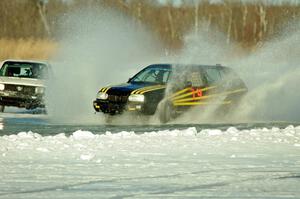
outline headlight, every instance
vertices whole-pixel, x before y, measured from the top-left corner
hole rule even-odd
[[[43,94],[45,90],[45,88],[43,87],[36,87],[35,89],[35,93],[38,94]]]
[[[108,94],[103,92],[98,92],[97,96],[96,97],[97,99],[101,99],[104,100],[108,98]]]
[[[128,101],[133,102],[144,102],[145,98],[145,96],[140,94],[133,94],[129,96]]]
[[[5,88],[5,85],[4,84],[0,84],[0,89],[2,92]]]

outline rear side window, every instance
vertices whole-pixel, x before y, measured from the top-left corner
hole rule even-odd
[[[245,84],[244,83],[234,71],[230,69],[226,68],[225,68],[222,70],[221,71],[225,84],[223,85],[226,85],[231,88],[245,87]]]
[[[207,69],[206,70],[206,77],[208,84],[214,84],[221,81],[222,79],[222,77],[220,73],[220,69],[216,68],[209,68]]]
[[[181,89],[187,87],[202,87],[206,86],[207,83],[205,77],[204,71],[198,66],[183,65],[179,65],[174,67],[172,72],[170,84],[175,87],[179,89]]]
[[[206,84],[204,82],[200,71],[194,71],[192,72],[191,72],[189,80],[190,80],[192,87],[202,87]]]
[[[237,74],[233,71],[227,68],[221,70],[221,74],[223,77],[223,79],[230,80],[240,79]]]

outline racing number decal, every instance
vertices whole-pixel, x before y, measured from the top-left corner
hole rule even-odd
[[[191,91],[193,95],[193,99],[195,99],[197,97],[202,97],[203,95],[202,89],[196,88],[198,89],[191,88]]]

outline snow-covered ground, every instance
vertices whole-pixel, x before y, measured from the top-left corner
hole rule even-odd
[[[119,133],[112,133],[108,131],[93,131],[78,130],[69,135],[58,132],[54,136],[38,134],[40,132],[21,132],[10,135],[1,135],[0,140],[0,198],[164,198],[168,197],[179,198],[300,198],[300,126],[288,126],[284,128],[255,128],[247,130],[239,130],[234,127],[230,127],[225,130],[220,130],[215,128],[199,130],[192,126],[182,130],[174,129],[140,133],[136,133],[132,131],[122,131],[121,126]]]

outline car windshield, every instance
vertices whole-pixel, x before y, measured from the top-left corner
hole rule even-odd
[[[48,68],[46,64],[40,63],[17,62],[16,62],[5,62],[0,71],[0,76],[26,78],[45,79],[48,77]]]
[[[165,84],[168,82],[170,74],[171,74],[171,69],[169,68],[164,68],[152,67],[148,67],[150,68],[146,68],[133,77],[129,82],[132,83],[150,83]]]

